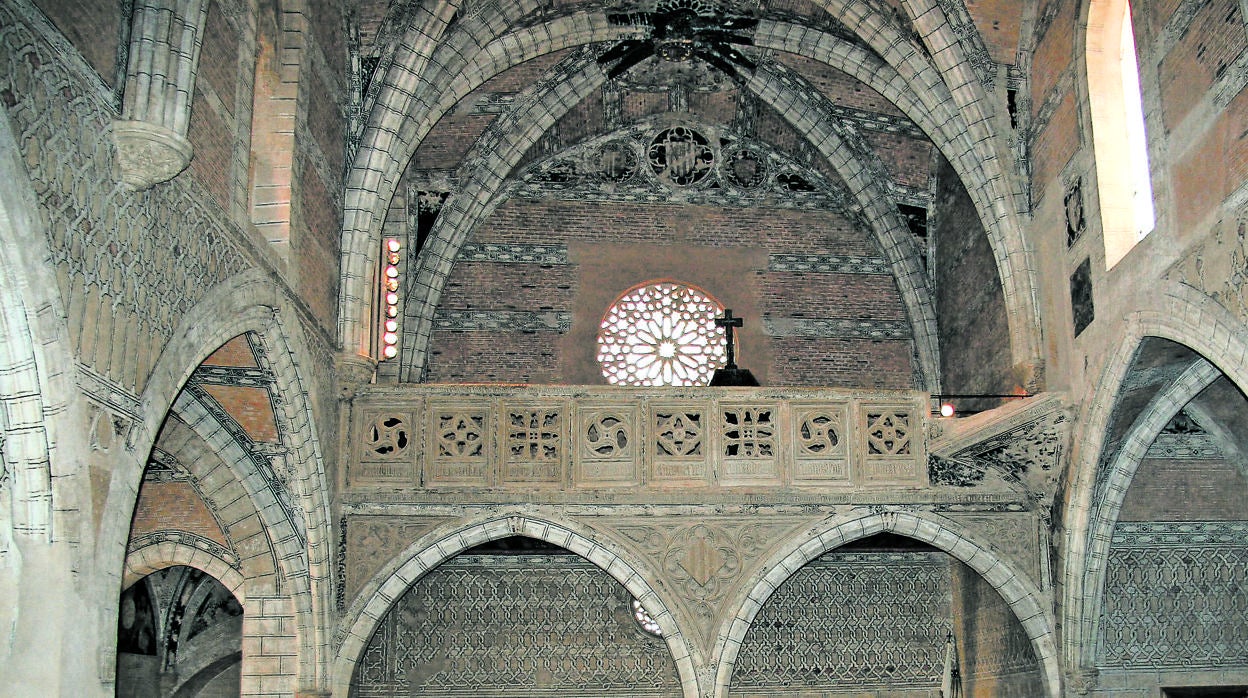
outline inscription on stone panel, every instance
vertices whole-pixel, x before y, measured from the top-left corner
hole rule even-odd
[[[795,406],[792,412],[792,429],[793,451],[792,479],[795,484],[849,481],[847,410],[844,405],[830,406]]]
[[[433,403],[430,407],[424,480],[427,486],[450,485],[490,485],[490,460],[492,453],[492,438],[490,428],[491,411],[479,405],[475,406]]]
[[[639,468],[640,445],[637,438],[638,410],[635,406],[617,406],[607,407],[585,406],[578,413],[576,432],[575,483],[582,486],[608,486],[635,485],[640,483]]]
[[[652,480],[657,484],[703,483],[706,479],[709,448],[707,441],[707,415],[701,405],[659,405],[651,407],[651,421],[653,444]]]
[[[505,417],[503,425],[504,460],[502,477],[505,481],[515,483],[559,483],[563,481],[564,445],[564,409],[557,405],[533,407],[509,405],[504,412]]]
[[[916,438],[915,427],[917,423],[916,415],[909,407],[866,405],[861,408],[863,466],[861,480],[869,482],[915,481],[919,478],[919,451],[921,447]]]
[[[351,466],[350,477],[352,484],[365,484],[376,482],[414,481],[416,477],[415,464],[418,450],[414,441],[414,419],[411,412],[365,412],[361,419],[356,463]]]
[[[779,478],[776,435],[776,420],[777,410],[775,406],[737,406],[725,405],[720,407],[720,480],[731,485],[734,481],[767,482],[778,484]]]

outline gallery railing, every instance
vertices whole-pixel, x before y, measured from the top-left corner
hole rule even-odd
[[[587,386],[514,386],[414,385],[366,389],[354,396],[350,413],[351,438],[344,484],[349,487],[426,490],[476,488],[511,490],[617,490],[621,488],[835,488],[863,486],[924,486],[928,482],[925,442],[929,395],[915,391],[869,391],[760,388],[622,388]]]

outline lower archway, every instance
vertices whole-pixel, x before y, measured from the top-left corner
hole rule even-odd
[[[885,695],[895,698],[932,698],[936,696],[1038,696],[1044,693],[1042,673],[1025,631],[1001,596],[975,571],[946,552],[911,538],[884,533],[856,540],[813,559],[783,582],[761,607],[745,636],[733,670],[730,694],[772,697],[818,695],[823,697]]]
[[[154,698],[240,695],[243,607],[230,591],[213,577],[196,568],[176,565],[153,572],[138,580],[122,593],[118,614],[116,695],[120,698]]]
[[[957,560],[998,594],[1001,601],[1021,627],[1039,667],[1040,695],[1061,696],[1061,675],[1057,661],[1052,619],[1040,604],[1040,595],[1034,584],[1016,572],[1011,564],[986,545],[978,542],[961,526],[949,519],[926,512],[879,509],[870,513],[860,510],[832,518],[808,531],[771,559],[745,589],[734,617],[725,624],[716,653],[718,661],[715,684],[715,696],[728,696],[731,681],[746,636],[764,605],[792,575],[823,554],[857,540],[883,533],[892,533],[929,544]]]
[[[442,526],[419,538],[366,583],[347,612],[348,624],[335,661],[332,693],[345,696],[351,693],[351,681],[384,617],[398,599],[441,564],[470,549],[502,539],[521,537],[545,542],[571,552],[596,567],[624,588],[631,597],[639,601],[659,629],[678,676],[679,688],[675,694],[689,698],[699,696],[699,680],[686,640],[669,609],[649,584],[647,571],[621,555],[618,548],[600,532],[576,522],[557,520],[525,511],[508,514],[491,514]]]
[[[516,536],[496,540],[464,551],[428,572],[397,599],[378,623],[353,673],[349,694],[357,698],[381,698],[393,695],[523,697],[535,696],[606,695],[627,697],[680,696],[682,690],[674,661],[653,618],[621,584],[591,562],[562,548],[537,539]]]

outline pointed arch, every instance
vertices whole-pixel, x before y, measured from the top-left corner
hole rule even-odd
[[[1211,370],[1227,377],[1241,392],[1248,393],[1248,343],[1242,339],[1242,322],[1214,299],[1185,284],[1156,281],[1157,288],[1146,307],[1127,317],[1117,346],[1102,367],[1096,389],[1077,418],[1068,478],[1071,483],[1063,524],[1066,531],[1063,616],[1063,660],[1069,668],[1089,667],[1095,653],[1095,632],[1102,601],[1108,543],[1121,506],[1144,449],[1164,424],[1162,414],[1169,412],[1166,420],[1197,393],[1202,382],[1209,379]],[[1112,415],[1138,347],[1149,336],[1169,340],[1190,349],[1204,359],[1190,366],[1184,381],[1175,384],[1148,407],[1129,436],[1121,453],[1105,454]],[[1102,470],[1102,460],[1111,464]]]
[[[332,553],[327,480],[308,396],[316,392],[301,368],[310,364],[306,339],[295,323],[287,322],[279,309],[289,306],[281,290],[259,270],[247,270],[213,288],[181,321],[154,368],[141,399],[144,421],[137,430],[134,452],[149,454],[167,413],[177,413],[219,452],[245,487],[271,534],[283,575],[292,583],[299,650],[299,681],[301,686],[323,686],[330,654],[328,634],[331,624],[332,584]],[[181,391],[197,367],[211,354],[230,339],[252,331],[268,349],[283,405],[273,417],[283,422],[285,432],[292,437],[286,447],[301,490],[298,501],[306,521],[301,525],[283,518],[263,475],[257,472],[251,459],[217,421]],[[99,540],[101,573],[117,579],[123,567],[130,522],[142,476],[142,461],[133,467],[119,468],[110,482],[106,517],[101,523]],[[297,528],[310,532],[296,535]]]
[[[568,47],[621,38],[628,31],[608,25],[601,14],[582,11],[496,38],[486,17],[471,17],[458,24],[442,46],[428,48],[437,41],[430,35],[412,34],[410,45],[423,47],[410,58],[397,58],[377,99],[373,122],[366,131],[348,182],[343,229],[340,340],[351,351],[369,352],[361,323],[372,301],[370,287],[381,221],[403,170],[421,140],[450,106],[491,76],[531,58]],[[866,81],[893,100],[909,104],[922,100],[923,108],[906,110],[910,117],[922,125],[961,176],[985,185],[968,187],[993,249],[1009,315],[1011,354],[1016,365],[1041,365],[1043,358],[1033,262],[1021,230],[1019,193],[1011,186],[996,138],[968,136],[986,129],[989,121],[981,105],[983,95],[959,78],[950,89],[945,76],[957,77],[970,68],[967,61],[935,69],[883,14],[859,0],[824,0],[820,5],[860,35],[883,60],[888,69],[881,74],[866,70]],[[760,22],[759,46],[785,42],[784,50],[839,58],[833,65],[854,64],[840,56],[850,49],[840,41],[810,40],[809,31],[797,31],[783,23]],[[426,107],[411,115],[407,111],[417,96],[428,96]],[[907,93],[911,83],[925,86],[917,96]],[[937,27],[948,44],[947,21]],[[915,327],[925,326],[922,314],[915,314]],[[487,10],[512,15],[526,10],[518,6],[514,12]],[[421,283],[440,283],[435,276]],[[862,70],[848,71],[863,79]],[[935,102],[928,91],[942,95]],[[435,93],[431,85],[446,86]]]
[[[1033,583],[1014,569],[1013,565],[994,551],[991,545],[977,540],[959,524],[939,516],[921,512],[890,510],[874,513],[857,510],[846,515],[833,517],[810,529],[802,536],[788,542],[786,547],[767,561],[753,579],[747,581],[733,606],[737,609],[733,617],[724,621],[714,655],[718,660],[714,689],[716,696],[728,696],[733,670],[741,645],[754,618],[774,592],[791,576],[809,562],[827,552],[852,541],[879,533],[890,532],[926,542],[944,551],[973,569],[993,586],[1010,607],[1029,638],[1040,667],[1047,695],[1056,698],[1061,695],[1061,677],[1052,618],[1043,603],[1043,597]]]
[[[160,570],[173,566],[180,565],[195,568],[213,577],[232,593],[242,606],[246,609],[244,582],[243,575],[225,560],[207,551],[182,543],[170,541],[163,541],[134,550],[127,556],[122,584],[123,591],[144,577]]]
[[[654,577],[637,562],[628,558],[600,532],[576,523],[545,515],[517,511],[493,513],[475,520],[461,521],[439,527],[413,543],[372,577],[343,616],[342,625],[346,633],[334,660],[332,690],[334,695],[348,695],[354,668],[381,620],[394,602],[423,576],[444,561],[465,550],[487,542],[511,536],[527,536],[560,546],[596,565],[622,585],[643,604],[658,624],[675,664],[685,698],[697,698],[700,693],[689,644],[668,607],[646,579]]]

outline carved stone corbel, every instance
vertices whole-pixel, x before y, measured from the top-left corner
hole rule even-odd
[[[112,134],[116,150],[116,161],[117,175],[125,187],[133,191],[140,191],[173,178],[188,166],[193,155],[193,148],[186,138],[163,126],[143,121],[119,120],[113,123]]]

